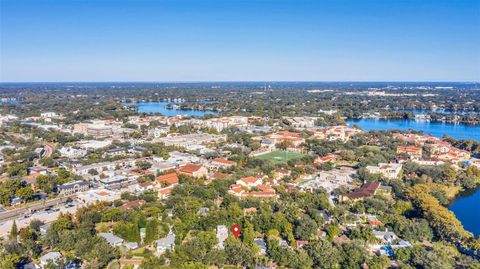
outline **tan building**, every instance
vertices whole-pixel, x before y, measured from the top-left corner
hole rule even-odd
[[[414,159],[418,159],[422,157],[422,149],[421,147],[413,146],[398,146],[396,151],[398,155],[399,154],[406,154],[411,157],[410,158]]]
[[[191,163],[180,167],[177,171],[178,171],[178,173],[197,178],[203,177],[207,177],[208,175],[208,171],[205,167],[200,164],[191,164]]]

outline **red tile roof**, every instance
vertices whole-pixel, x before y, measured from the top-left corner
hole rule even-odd
[[[287,131],[281,131],[276,133],[279,135],[286,136],[295,137],[299,137],[300,135],[300,133],[293,132]]]
[[[202,165],[193,164],[189,163],[179,168],[179,171],[185,173],[191,173],[189,174],[196,172],[201,168],[202,168]]]
[[[245,177],[240,179],[240,180],[245,182],[248,183],[255,183],[258,179],[256,177],[250,176],[249,177]]]
[[[157,176],[157,181],[161,184],[166,183],[169,185],[175,184],[179,182],[179,180],[177,174],[174,172],[171,173],[163,175]]]
[[[345,196],[351,199],[357,199],[374,195],[376,190],[377,190],[381,183],[373,181],[365,184],[358,189],[353,192],[346,194]]]
[[[214,179],[222,179],[228,176],[228,174],[222,173],[217,173],[219,172],[215,173],[212,175],[213,180]]]
[[[217,158],[213,159],[213,162],[215,162],[228,165],[234,165],[235,163],[236,162],[232,161],[222,158]]]

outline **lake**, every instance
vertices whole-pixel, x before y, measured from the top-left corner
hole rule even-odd
[[[449,209],[454,212],[457,218],[461,221],[463,225],[466,230],[472,232],[476,236],[480,235],[480,216],[478,213],[480,206],[480,189],[463,192],[449,207]]]
[[[373,119],[361,119],[359,120],[348,120],[347,123],[351,126],[355,124],[366,131],[375,130],[384,130],[393,129],[406,130],[410,129],[418,131],[422,131],[426,134],[430,134],[433,136],[441,138],[445,134],[457,139],[470,139],[480,141],[480,126],[476,125],[471,125],[443,123],[421,121],[409,120],[395,120]]]
[[[480,114],[480,112],[478,111],[466,111],[460,110],[462,111],[456,111],[444,109],[438,109],[434,110],[428,109],[405,109],[401,110],[394,110],[392,111],[407,112],[411,112],[415,115],[423,114],[436,113],[447,114],[454,115],[452,114],[459,115],[476,115]]]
[[[441,137],[446,134],[457,139],[472,139],[480,142],[480,126],[472,125],[458,125],[446,123],[436,123],[411,120],[395,120],[373,119],[362,119],[360,120],[353,120],[347,121],[351,127],[354,123],[366,131],[373,130],[382,130],[395,129],[406,130],[410,129],[418,131],[422,131],[426,134],[430,134],[437,137]],[[480,207],[480,187],[479,189],[468,191],[460,195],[449,207],[450,209],[462,223],[465,229],[471,232],[476,236],[480,235],[480,214],[476,214]]]
[[[217,111],[205,110],[196,110],[174,109],[167,109],[167,105],[175,104],[180,105],[181,103],[158,101],[160,102],[149,102],[127,103],[123,103],[126,105],[137,105],[137,111],[141,113],[160,113],[165,116],[175,116],[179,115],[196,116],[203,116],[207,114],[217,114]],[[205,102],[199,102],[202,103],[207,103]]]

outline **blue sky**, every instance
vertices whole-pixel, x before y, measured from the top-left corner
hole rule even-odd
[[[251,1],[229,0],[96,0],[0,0],[0,82],[43,81],[236,81],[240,80],[271,81],[275,80],[352,81],[480,81],[480,0],[289,0],[263,0]]]

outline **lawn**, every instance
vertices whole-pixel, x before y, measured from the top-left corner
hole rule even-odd
[[[273,151],[271,152],[263,155],[257,156],[258,159],[269,160],[276,162],[282,162],[284,163],[288,161],[293,159],[297,159],[302,157],[306,155],[305,154],[297,152],[287,151]]]

